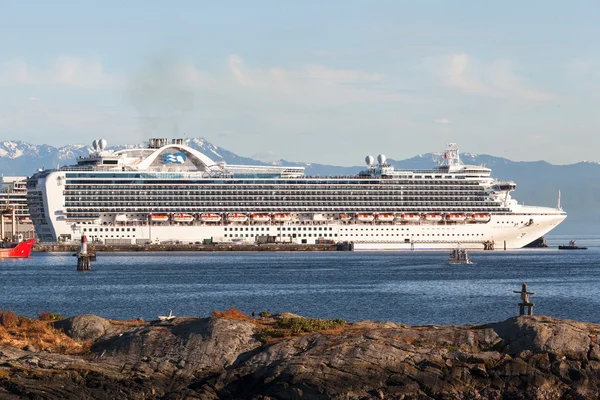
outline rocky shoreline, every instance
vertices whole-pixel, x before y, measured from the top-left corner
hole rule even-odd
[[[514,317],[502,322],[468,326],[408,326],[398,323],[365,321],[352,323],[336,320],[310,320],[287,314],[254,318],[225,313],[207,318],[178,317],[170,321],[109,321],[93,315],[83,315],[52,323],[58,334],[87,345],[75,354],[28,345],[23,348],[6,345],[0,346],[0,399],[32,398],[39,399],[126,399],[506,399],[593,399],[599,397],[600,369],[599,325],[539,316]]]

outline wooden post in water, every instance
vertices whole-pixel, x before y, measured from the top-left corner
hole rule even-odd
[[[519,308],[520,316],[525,315],[525,309],[527,306],[527,315],[533,315],[533,308],[535,304],[532,302],[530,302],[529,295],[532,295],[536,293],[532,292],[528,292],[527,289],[527,284],[523,282],[522,286],[522,290],[520,291],[512,291],[515,293],[519,293],[521,296],[522,301],[523,302],[519,303]]]
[[[87,248],[87,238],[84,233],[81,238],[81,244],[79,252],[77,254],[77,271],[91,271],[91,262],[96,260],[96,255],[93,253],[88,253]]]

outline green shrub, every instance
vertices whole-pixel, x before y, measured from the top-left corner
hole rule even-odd
[[[287,329],[291,330],[293,334],[298,334],[306,332],[313,332],[325,330],[336,329],[346,325],[347,322],[341,319],[327,319],[305,318],[282,318],[276,322],[276,327],[282,329]]]
[[[265,318],[267,318],[271,316],[271,313],[268,311],[263,311],[259,313],[259,316]]]
[[[347,322],[341,319],[324,319],[302,318],[283,318],[277,320],[275,324],[266,328],[261,332],[260,339],[264,342],[274,338],[287,338],[305,333],[339,329],[345,326]]]

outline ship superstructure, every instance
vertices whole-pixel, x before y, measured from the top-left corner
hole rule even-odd
[[[320,238],[342,241],[353,241],[356,249],[391,249],[453,248],[460,244],[462,248],[482,248],[482,243],[496,241],[497,247],[519,248],[548,232],[564,220],[566,214],[560,209],[519,205],[509,194],[515,189],[515,183],[493,180],[489,167],[462,165],[456,144],[450,144],[437,166],[428,170],[397,170],[382,156],[366,158],[367,168],[356,176],[310,177],[299,167],[229,165],[222,162],[216,163],[204,154],[186,145],[182,139],[151,139],[147,148],[105,151],[105,141],[95,141],[94,150],[89,157],[79,159],[77,165],[39,172],[27,180],[29,210],[41,242],[74,241],[84,233],[94,241],[109,243],[139,243],[173,241],[200,242],[207,239],[223,242],[254,242],[257,236],[274,236],[281,241],[313,243]]]
[[[19,239],[19,235],[23,238],[30,238],[34,237],[34,233],[29,214],[27,203],[26,177],[22,176],[0,176],[0,241],[5,240],[11,241]]]

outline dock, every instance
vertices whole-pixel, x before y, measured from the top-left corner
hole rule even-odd
[[[304,251],[315,252],[324,251],[328,252],[337,251],[352,251],[353,247],[351,243],[327,244],[300,244],[280,243],[258,244],[216,244],[147,244],[143,245],[125,244],[88,244],[88,251],[92,253],[104,252],[108,253],[113,252],[216,252],[234,251],[251,252],[258,252],[263,251],[272,252],[277,251],[282,252],[300,252]],[[76,244],[55,244],[39,243],[34,245],[33,252],[50,252],[52,253],[69,252],[73,253],[79,251],[80,246]]]

